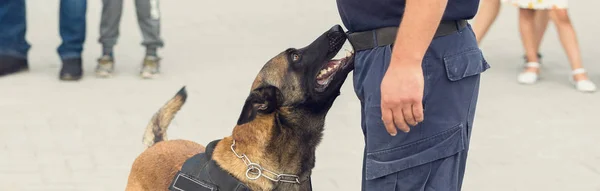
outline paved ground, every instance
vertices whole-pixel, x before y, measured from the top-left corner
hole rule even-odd
[[[190,96],[187,104],[175,119],[169,136],[205,142],[230,134],[252,79],[265,61],[289,46],[304,46],[334,23],[340,23],[334,1],[311,0],[307,1],[239,1],[234,5],[219,1],[196,1],[192,0],[162,1],[163,31],[166,47],[161,53],[164,57],[164,74],[160,79],[149,81],[139,80],[136,75],[143,51],[133,3],[128,1],[125,5],[120,40],[116,49],[118,75],[112,79],[96,79],[90,75],[101,47],[97,44],[100,1],[89,1],[88,22],[88,38],[85,48],[86,77],[80,83],[64,83],[57,80],[59,61],[55,49],[59,43],[57,14],[58,0],[28,1],[28,39],[33,46],[29,56],[33,71],[0,79],[0,190],[123,190],[133,158],[142,151],[141,135],[150,116],[183,85],[187,85]],[[544,80],[536,86],[524,86],[514,83],[521,61],[522,50],[517,28],[517,15],[514,8],[504,5],[501,15],[482,47],[493,68],[484,74],[464,190],[476,191],[537,190],[600,190],[600,151],[598,139],[600,135],[600,121],[591,119],[599,115],[600,95],[578,93],[569,85],[567,61],[552,24],[545,39],[542,52],[545,56]],[[363,142],[359,124],[359,108],[349,80],[329,115],[324,140],[318,149],[314,181],[315,190],[359,190]],[[593,1],[573,1],[571,14],[580,39],[585,63],[593,79],[600,83],[600,67],[595,58],[600,52],[597,46],[600,28],[592,15],[600,3]]]

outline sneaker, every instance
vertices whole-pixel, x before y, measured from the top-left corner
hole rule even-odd
[[[149,79],[156,77],[159,73],[160,63],[159,64],[160,58],[156,56],[146,56],[143,61],[142,68],[140,74],[142,78]]]
[[[62,60],[63,64],[59,75],[60,80],[69,81],[75,81],[81,79],[81,78],[83,74],[82,67],[82,59],[80,58],[68,58],[70,59],[66,59]]]
[[[106,77],[111,77],[114,70],[114,58],[108,55],[104,55],[98,59],[98,64],[95,71],[97,77],[108,78]]]
[[[24,58],[19,58],[14,56],[4,55],[0,55],[0,76],[8,75],[16,73],[23,71],[27,71],[29,69],[28,64],[28,60]]]

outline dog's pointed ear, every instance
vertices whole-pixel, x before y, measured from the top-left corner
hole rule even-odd
[[[275,111],[279,106],[282,101],[282,96],[280,93],[279,89],[273,86],[264,87],[258,88],[252,91],[246,100],[241,113],[238,120],[237,125],[241,125],[251,121],[255,119],[258,113],[266,114]]]
[[[256,117],[256,111],[254,108],[253,104],[251,103],[250,96],[246,101],[242,109],[242,111],[237,122],[237,125],[241,125],[246,123],[252,120]]]

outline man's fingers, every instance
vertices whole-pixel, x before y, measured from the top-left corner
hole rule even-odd
[[[418,123],[417,122],[413,116],[413,112],[412,105],[407,105],[402,108],[402,111],[405,122],[409,125],[414,126]]]
[[[422,103],[412,104],[412,112],[415,119],[417,123],[422,122],[424,120],[423,107]]]
[[[394,121],[393,117],[392,110],[383,107],[381,108],[382,112],[382,119],[384,123],[386,129],[391,136],[396,136],[397,132],[396,127],[395,129]]]
[[[397,108],[395,108],[392,110],[394,119],[394,123],[398,129],[399,129],[404,132],[409,132],[409,128],[405,121],[403,113],[401,108],[399,107]]]

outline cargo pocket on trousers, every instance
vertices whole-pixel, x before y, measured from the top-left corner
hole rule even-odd
[[[464,124],[461,123],[437,134],[408,144],[393,148],[380,151],[372,152],[367,153],[366,160],[366,180],[371,180],[415,167],[457,154],[465,149]]]
[[[479,48],[473,48],[454,55],[444,57],[443,61],[446,69],[447,76],[450,81],[457,81],[467,77],[477,75],[485,71],[490,67],[484,58],[482,53]]]

